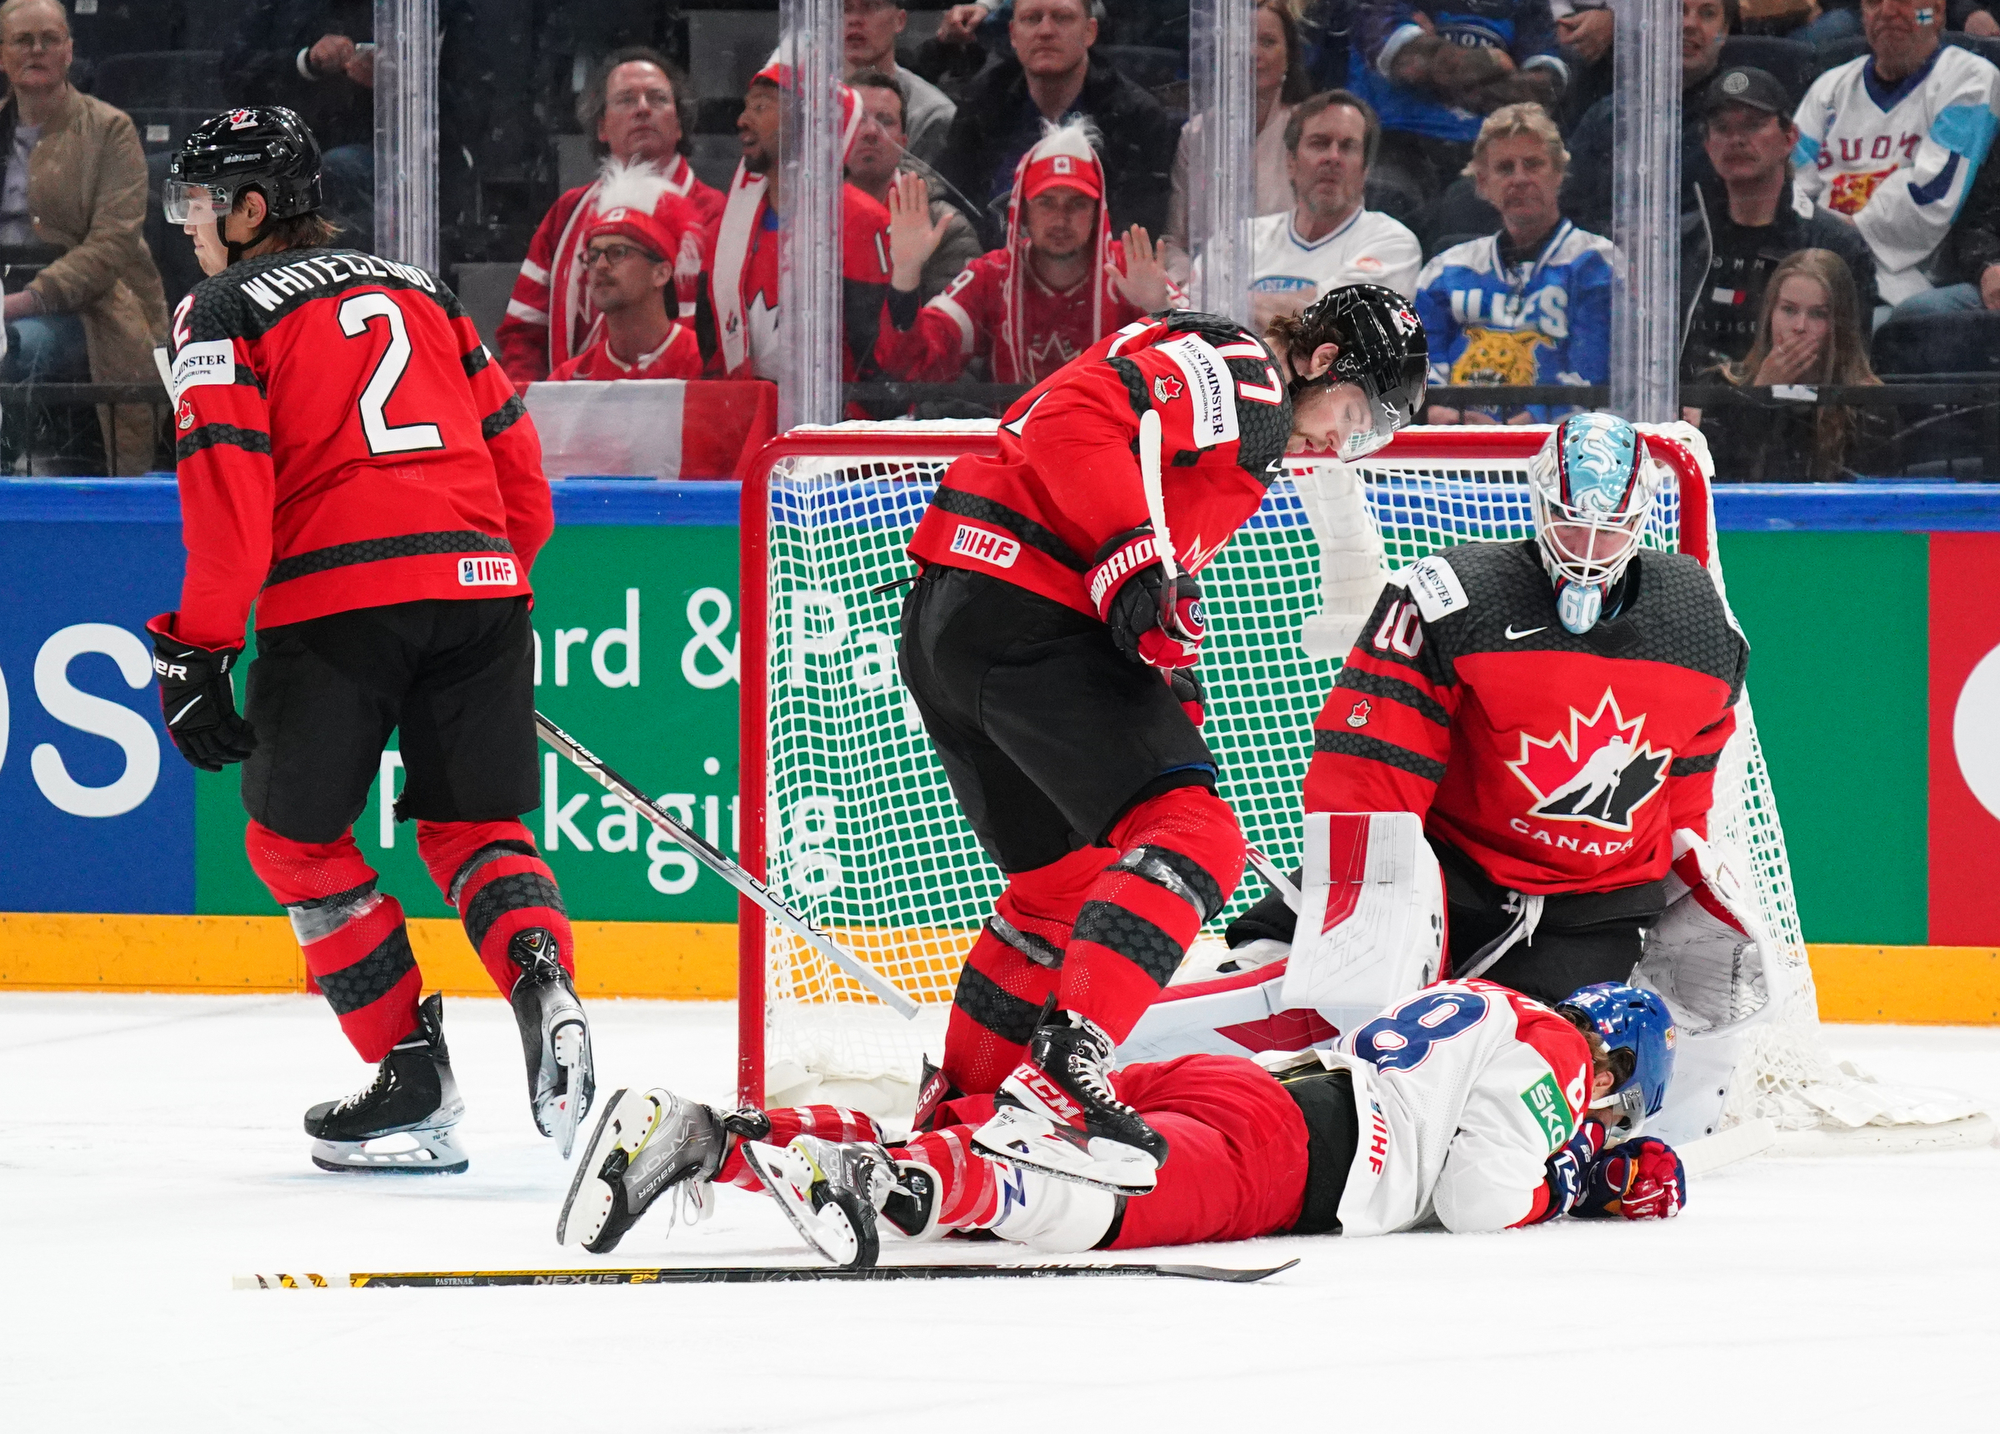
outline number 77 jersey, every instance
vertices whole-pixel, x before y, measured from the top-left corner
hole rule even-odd
[[[455,296],[427,271],[347,249],[286,250],[237,263],[201,283],[175,310],[171,333],[177,465],[188,559],[177,632],[190,641],[228,647],[240,642],[253,600],[260,629],[358,608],[429,599],[471,599],[528,594],[528,568],[554,525],[538,440],[524,406],[489,355]]]

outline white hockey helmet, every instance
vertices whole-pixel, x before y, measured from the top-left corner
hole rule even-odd
[[[1658,484],[1657,467],[1635,427],[1615,415],[1584,412],[1561,421],[1530,463],[1528,472],[1535,534],[1545,567],[1556,586],[1558,616],[1567,630],[1580,634],[1589,630],[1601,616],[1604,601],[1636,553]]]

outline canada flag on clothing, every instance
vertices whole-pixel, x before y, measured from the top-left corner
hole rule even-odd
[[[1663,787],[1673,755],[1671,748],[1656,751],[1642,736],[1647,718],[1644,712],[1628,719],[1621,710],[1615,693],[1607,686],[1593,713],[1587,717],[1571,706],[1567,728],[1543,737],[1520,733],[1520,756],[1506,765],[1536,799],[1528,814],[1548,820],[1580,822],[1619,832],[1632,831],[1632,815]]]

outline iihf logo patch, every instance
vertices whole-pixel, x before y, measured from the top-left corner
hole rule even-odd
[[[1153,388],[1156,401],[1162,404],[1166,404],[1180,397],[1184,391],[1184,385],[1178,380],[1164,375],[1155,378]]]
[[[1528,814],[1549,820],[1582,822],[1618,832],[1632,831],[1632,814],[1663,787],[1673,750],[1656,751],[1641,740],[1646,714],[1626,720],[1611,689],[1607,688],[1594,713],[1587,719],[1572,706],[1567,732],[1559,731],[1545,739],[1521,733],[1521,756],[1507,765],[1536,799]]]

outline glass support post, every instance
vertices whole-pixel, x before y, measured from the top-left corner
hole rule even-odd
[[[780,321],[783,340],[778,402],[779,432],[804,423],[823,424],[838,421],[842,410],[842,201],[843,175],[841,87],[844,24],[841,0],[780,0],[780,53],[789,63],[793,78],[786,96],[780,148]]]
[[[439,257],[437,61],[440,47],[437,0],[373,0],[373,21],[376,49],[374,101],[375,129],[375,249],[380,256],[436,272]]]
[[[1683,330],[1678,279],[1682,106],[1679,0],[1613,0],[1616,20],[1614,48],[1614,155],[1612,239],[1618,251],[1613,292],[1609,381],[1610,409],[1633,422],[1660,423],[1677,417],[1676,371]]]
[[[1193,260],[1191,301],[1196,308],[1245,321],[1249,319],[1248,287],[1252,274],[1252,219],[1255,207],[1256,106],[1253,7],[1245,0],[1190,0],[1188,221],[1190,253]]]

